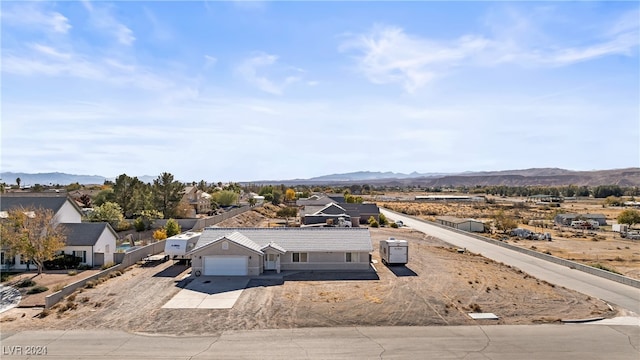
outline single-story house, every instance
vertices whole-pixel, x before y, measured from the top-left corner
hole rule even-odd
[[[370,254],[373,250],[369,230],[365,228],[223,228],[207,227],[203,232],[195,248],[186,255],[191,256],[192,268],[192,276],[209,275],[223,275],[254,276],[270,270],[278,272],[282,270],[325,270],[362,271],[370,269]]]
[[[360,224],[367,224],[370,217],[373,217],[376,221],[380,222],[380,211],[378,206],[374,203],[341,203],[340,205],[346,210],[348,214],[357,213],[359,217]]]
[[[567,226],[571,225],[571,222],[577,219],[593,220],[598,222],[599,226],[607,225],[606,220],[606,216],[603,214],[557,214],[554,219],[555,224]]]
[[[310,225],[327,224],[328,220],[335,224],[339,223],[339,219],[350,222],[352,227],[357,227],[359,224],[359,213],[352,211],[350,213],[343,207],[335,203],[330,203],[323,206],[305,206],[300,212],[301,224],[306,225]]]
[[[440,216],[436,218],[436,222],[443,225],[451,227],[457,229],[470,232],[484,232],[484,223],[481,221],[473,219],[464,219],[451,216]]]
[[[82,259],[80,264],[85,264],[91,266],[100,266],[114,261],[114,253],[116,250],[116,242],[118,235],[108,223],[67,223],[59,225],[65,228],[67,238],[66,245],[62,251],[66,254],[70,254]]]
[[[108,223],[81,223],[82,211],[75,201],[65,195],[56,196],[30,195],[19,194],[20,196],[4,194],[0,197],[0,218],[6,217],[9,210],[19,208],[50,209],[54,214],[52,221],[65,227],[66,231],[66,246],[60,251],[66,254],[73,254],[83,259],[81,263],[93,266],[100,266],[106,263],[114,261],[114,253],[116,249],[117,234]],[[11,257],[7,256],[8,249],[2,248],[0,252],[0,268],[7,270],[27,270],[27,263],[22,255],[18,254]]]

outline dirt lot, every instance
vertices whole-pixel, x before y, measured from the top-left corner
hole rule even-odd
[[[515,269],[470,253],[460,254],[438,240],[408,229],[383,228],[371,230],[374,247],[373,259],[378,270],[374,280],[354,280],[363,274],[344,274],[300,273],[281,281],[257,279],[251,281],[232,309],[218,310],[194,309],[161,309],[162,305],[180,290],[181,280],[188,272],[187,268],[174,266],[169,262],[153,267],[136,267],[91,289],[85,289],[62,302],[45,317],[40,319],[41,309],[14,308],[0,315],[3,331],[34,329],[117,329],[133,332],[172,334],[217,334],[225,330],[368,325],[463,325],[483,323],[524,324],[556,322],[562,319],[579,319],[599,316],[610,317],[618,314],[600,300],[537,280]],[[381,264],[377,251],[377,242],[390,236],[410,240],[410,263],[405,267],[389,268]],[[467,312],[494,312],[501,320],[471,320]]]
[[[507,215],[517,220],[519,228],[526,228],[536,232],[549,232],[552,236],[553,242],[523,240],[513,237],[507,241],[512,244],[542,252],[588,265],[603,267],[636,279],[640,279],[640,242],[621,238],[619,234],[611,231],[611,226],[605,226],[596,231],[575,230],[568,227],[553,226],[552,221],[556,211],[571,213],[596,213],[605,215],[608,222],[612,222],[623,209],[618,207],[602,207],[603,199],[592,199],[573,201],[562,203],[560,208],[556,208],[523,202],[524,199],[496,199],[496,204],[474,203],[458,203],[454,202],[444,203],[422,202],[382,202],[378,205],[434,222],[436,216],[448,215],[463,218],[472,218],[489,222],[493,220],[492,216],[502,210]],[[528,224],[530,220],[546,222],[546,227],[535,227]],[[486,234],[496,239],[503,238],[504,233]]]

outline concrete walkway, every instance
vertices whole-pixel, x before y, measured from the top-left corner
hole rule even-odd
[[[110,359],[213,359],[486,359],[507,360],[530,359],[561,360],[574,359],[587,360],[591,359],[624,360],[640,358],[640,326],[548,325],[490,325],[486,326],[397,327],[358,327],[285,329],[238,331],[225,331],[220,335],[198,336],[172,336],[132,334],[119,331],[100,330],[44,331],[27,331],[16,333],[2,333],[2,359],[44,358],[49,359],[89,359],[93,360]],[[24,356],[28,346],[32,349],[46,349],[46,356]]]
[[[162,306],[162,308],[185,309],[193,308],[202,309],[231,309],[249,282],[249,278],[245,277],[216,277],[202,276],[194,279],[183,289],[179,292],[170,300]]]

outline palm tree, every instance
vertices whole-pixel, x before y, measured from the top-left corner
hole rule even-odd
[[[16,182],[19,189],[20,187],[21,179],[19,178],[20,177],[16,178]]]

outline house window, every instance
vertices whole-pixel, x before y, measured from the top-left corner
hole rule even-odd
[[[359,253],[348,252],[346,253],[345,254],[345,261],[348,262],[358,262],[359,260]]]
[[[73,251],[73,256],[77,257],[81,259],[81,263],[86,263],[86,251]]]
[[[308,262],[308,253],[301,253],[296,252],[292,253],[292,262],[296,263],[303,262]]]

